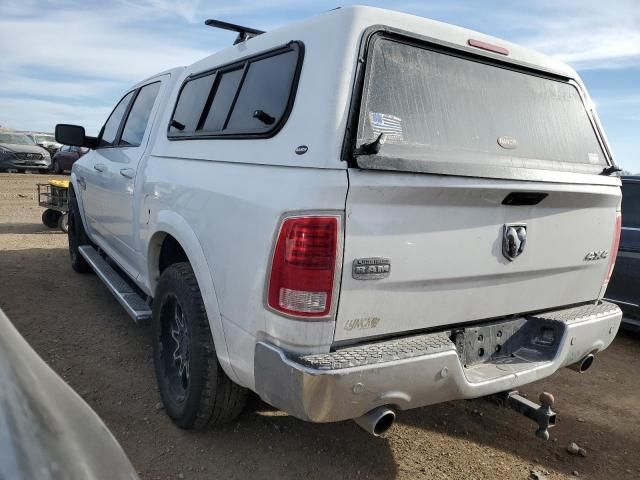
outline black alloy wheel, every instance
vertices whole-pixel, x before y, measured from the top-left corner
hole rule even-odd
[[[175,295],[167,295],[160,310],[162,329],[159,340],[160,346],[160,359],[166,378],[169,394],[176,404],[182,404],[185,400],[189,388],[190,372],[190,334],[182,307]]]

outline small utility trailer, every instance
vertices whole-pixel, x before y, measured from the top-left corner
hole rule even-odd
[[[69,210],[68,195],[69,181],[53,179],[48,181],[48,183],[41,183],[37,184],[38,194],[38,202],[40,206],[45,208],[42,217],[43,224],[50,228],[59,228],[66,234],[68,230],[68,208]]]

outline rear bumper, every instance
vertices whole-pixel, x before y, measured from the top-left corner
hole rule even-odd
[[[356,418],[379,406],[387,405],[403,410],[459,399],[476,398],[513,389],[548,376],[560,368],[577,362],[588,354],[601,351],[609,345],[618,331],[622,314],[616,305],[600,301],[597,305],[586,305],[524,317],[528,328],[537,324],[552,325],[558,335],[550,356],[539,355],[528,347],[515,357],[492,359],[471,367],[464,367],[455,344],[449,339],[451,332],[424,334],[341,349],[327,354],[297,356],[286,352],[267,342],[257,342],[255,352],[255,391],[267,402],[301,419],[316,422],[330,422]]]

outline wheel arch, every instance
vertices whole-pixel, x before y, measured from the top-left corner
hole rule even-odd
[[[184,218],[172,211],[163,211],[158,212],[153,232],[150,236],[147,248],[147,278],[145,283],[151,292],[155,292],[162,268],[166,268],[171,262],[162,266],[162,262],[167,260],[166,251],[168,242],[178,247],[184,254],[184,260],[178,257],[174,258],[179,261],[188,261],[193,269],[205,306],[218,359],[223,370],[234,382],[239,383],[230,361],[217,295],[210,268],[204,252],[196,235]]]
[[[70,176],[68,192],[69,201],[73,195],[77,203],[80,216],[84,229],[88,237],[91,239],[90,233],[90,229],[88,227],[88,223],[85,217],[85,212],[83,202],[82,195],[79,194],[78,181],[76,174],[72,172]]]

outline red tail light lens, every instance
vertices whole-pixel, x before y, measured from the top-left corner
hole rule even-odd
[[[268,304],[273,309],[290,315],[306,317],[323,317],[330,314],[338,248],[339,217],[308,216],[289,218],[283,221],[274,251],[268,290]]]
[[[614,234],[611,248],[609,258],[609,263],[604,283],[608,283],[612,275],[616,260],[620,242],[621,228],[622,224],[622,220],[621,213],[617,211],[616,217]]]

